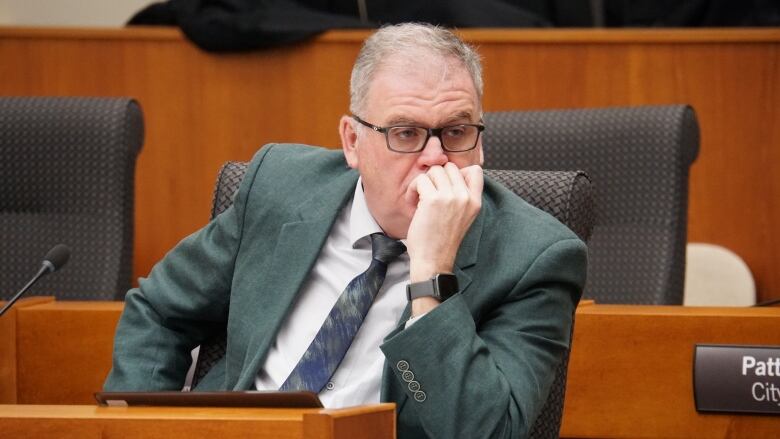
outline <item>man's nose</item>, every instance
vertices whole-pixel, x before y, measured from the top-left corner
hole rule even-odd
[[[448,162],[448,158],[442,146],[440,138],[432,135],[427,142],[420,154],[419,161],[424,165],[428,167],[437,165],[442,166]]]

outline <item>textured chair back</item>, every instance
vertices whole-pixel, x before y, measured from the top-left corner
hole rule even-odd
[[[485,114],[486,131],[483,138],[487,168],[546,170],[582,169],[594,184],[595,224],[589,246],[589,270],[585,296],[602,303],[682,304],[685,266],[689,167],[698,155],[699,133],[696,117],[692,108],[684,105],[619,108],[500,112]]]
[[[486,174],[498,181],[533,205],[548,212],[570,228],[583,240],[588,241],[593,225],[593,211],[590,182],[584,173],[575,171],[559,172],[543,172],[504,170],[488,170]],[[568,349],[556,370],[555,378],[544,406],[532,429],[531,438],[536,439],[557,438],[560,427],[565,391],[569,353]],[[232,205],[234,195],[243,179],[248,163],[238,162],[228,162],[220,170],[217,179],[212,206],[212,218],[219,214]],[[226,352],[226,342],[225,333],[221,333],[202,345],[197,359],[191,387],[195,387],[197,383]]]
[[[68,264],[59,272],[40,281],[28,294],[54,295],[61,299],[121,299],[131,285],[133,236],[134,174],[136,159],[143,143],[143,118],[138,102],[124,98],[69,98],[14,97],[0,99],[0,243],[0,298],[8,298],[17,292],[38,269],[44,256],[50,248],[59,243],[67,244],[73,250]]]

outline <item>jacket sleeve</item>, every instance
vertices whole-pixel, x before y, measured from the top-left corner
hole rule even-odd
[[[547,396],[557,365],[569,344],[573,313],[584,285],[587,265],[585,244],[577,239],[563,239],[553,243],[543,250],[507,290],[495,296],[497,302],[483,313],[476,323],[470,306],[479,294],[495,297],[490,292],[469,290],[455,295],[405,329],[385,341],[382,349],[399,385],[403,387],[409,398],[399,416],[399,432],[404,429],[404,412],[412,409],[425,433],[432,438],[470,438],[479,437],[514,438],[527,436]]]
[[[267,147],[258,152],[249,167],[232,206],[203,228],[183,240],[153,268],[148,278],[139,280],[139,287],[129,291],[125,299],[125,307],[116,330],[112,368],[104,384],[106,391],[180,390],[183,386],[187,371],[191,363],[190,351],[215,331],[224,327],[227,318],[234,265],[240,242],[249,190],[265,155],[271,148]]]

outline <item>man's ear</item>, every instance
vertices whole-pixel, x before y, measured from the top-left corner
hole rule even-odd
[[[345,115],[341,117],[339,127],[339,132],[341,140],[343,152],[348,165],[353,169],[357,169],[358,165],[357,140],[357,133],[355,130],[355,126],[351,117]]]

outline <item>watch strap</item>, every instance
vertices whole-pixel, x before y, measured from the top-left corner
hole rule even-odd
[[[444,301],[453,295],[458,291],[457,279],[454,274],[446,273],[440,273],[425,281],[411,283],[407,285],[407,298],[409,301],[421,297],[433,297],[440,301]]]

